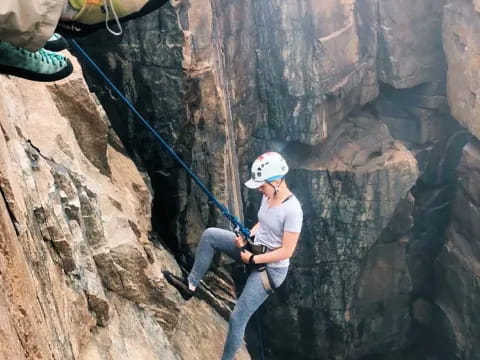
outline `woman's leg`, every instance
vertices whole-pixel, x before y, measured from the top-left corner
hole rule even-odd
[[[251,271],[244,288],[231,315],[229,323],[229,329],[223,353],[222,360],[232,360],[235,354],[241,345],[248,321],[253,314],[269,296],[263,286],[261,278],[261,273],[255,269]],[[283,268],[268,268],[269,273],[271,278],[274,283],[274,287],[279,287],[284,280],[288,271],[288,267]]]
[[[234,240],[236,235],[233,232],[217,228],[208,228],[202,234],[196,253],[194,264],[188,278],[189,283],[195,287],[197,287],[200,281],[207,271],[212,261],[215,252],[220,251],[226,254],[236,261],[240,261],[240,249],[236,247]]]

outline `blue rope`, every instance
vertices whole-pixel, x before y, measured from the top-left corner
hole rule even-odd
[[[70,40],[73,47],[82,57],[86,59],[88,63],[103,79],[107,84],[124,102],[129,108],[143,124],[154,136],[164,148],[178,163],[204,192],[208,197],[219,209],[222,213],[246,239],[249,239],[250,235],[250,231],[221,203],[215,197],[195,174],[181,159],[173,149],[159,134],[139,112],[98,66],[80,46],[76,40]]]

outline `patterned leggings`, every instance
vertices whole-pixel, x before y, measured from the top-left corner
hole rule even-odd
[[[260,272],[255,270],[250,272],[244,288],[231,315],[229,323],[229,329],[221,360],[232,360],[239,347],[241,346],[248,320],[267,298],[268,294],[264,288],[261,279]],[[193,267],[189,275],[188,279],[192,285],[197,286],[209,267],[216,251],[220,251],[226,254],[236,261],[240,261],[240,249],[236,247],[234,242],[235,236],[233,232],[217,228],[208,228],[203,233],[198,247]],[[285,279],[288,271],[288,267],[267,267],[267,270],[273,283],[274,287],[279,287]]]

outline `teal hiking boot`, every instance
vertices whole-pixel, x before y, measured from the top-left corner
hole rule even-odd
[[[45,45],[44,49],[55,52],[58,52],[68,48],[68,43],[65,38],[63,38],[60,34],[54,33],[48,40]]]
[[[31,52],[21,48],[16,47],[4,41],[0,41],[0,73],[12,75],[35,81],[47,82],[60,80],[66,77],[72,73],[73,67],[71,63],[66,57],[44,49],[35,52]]]

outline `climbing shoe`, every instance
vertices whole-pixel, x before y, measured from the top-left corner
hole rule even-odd
[[[190,290],[188,284],[188,280],[186,276],[180,277],[177,276],[168,271],[164,271],[163,273],[165,277],[165,279],[179,291],[184,300],[188,300],[197,293],[194,291]]]
[[[71,63],[66,57],[47,50],[41,49],[37,52],[33,52],[20,48],[14,46],[4,41],[0,41],[0,73],[12,75],[31,80],[47,82],[60,80],[66,77],[72,73],[73,67]]]
[[[54,33],[48,40],[45,45],[44,49],[55,52],[58,52],[68,48],[68,43],[65,38],[63,38],[60,34]]]
[[[157,9],[169,0],[69,0],[69,7],[78,13],[69,20],[62,20],[58,23],[56,31],[62,35],[77,36],[84,36],[100,29],[105,28],[113,34],[118,36],[123,32],[120,23],[134,19],[145,15]],[[116,25],[118,32],[112,29]]]

